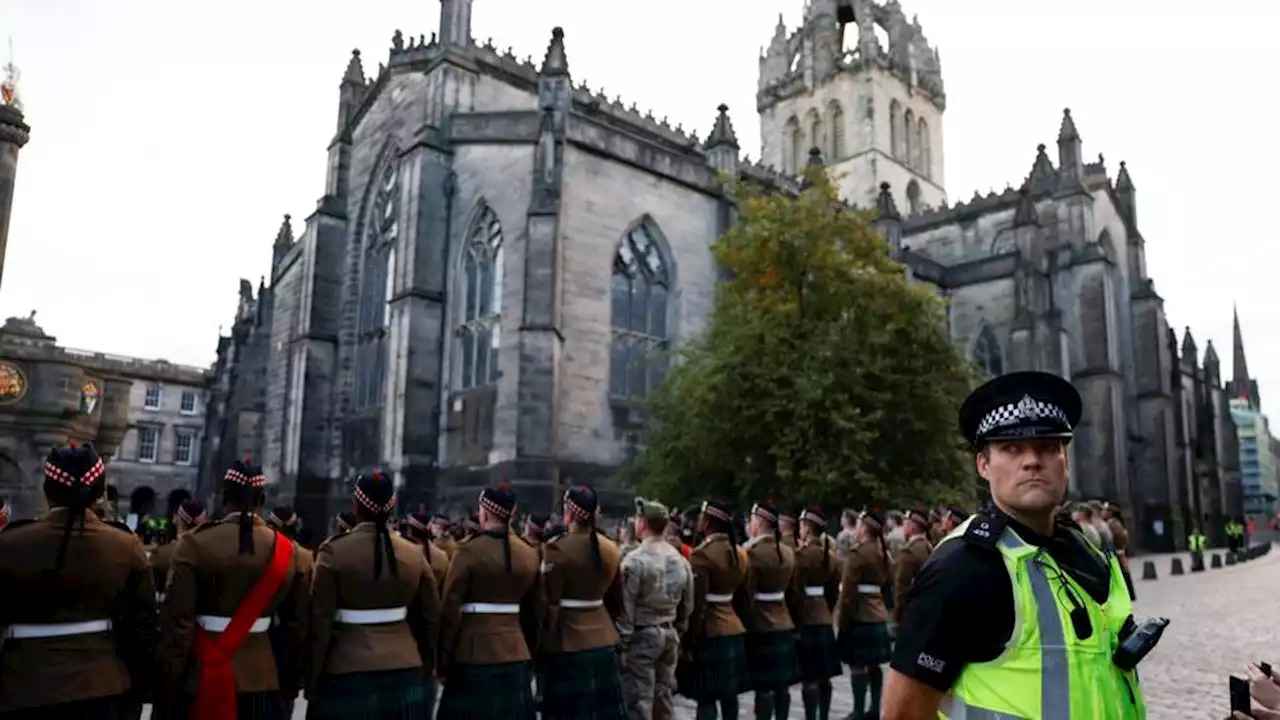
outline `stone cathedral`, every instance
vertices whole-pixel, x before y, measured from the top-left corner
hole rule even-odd
[[[1173,548],[1195,521],[1215,530],[1241,503],[1231,422],[1212,347],[1202,362],[1190,338],[1179,350],[1146,267],[1131,177],[1122,162],[1113,181],[1101,158],[1087,163],[1072,115],[1062,115],[1054,153],[1041,144],[1019,189],[948,205],[945,188],[942,119],[946,104],[939,54],[895,0],[810,0],[800,29],[779,24],[758,62],[762,162],[745,160],[724,105],[703,138],[573,82],[564,33],[555,28],[540,64],[471,39],[471,0],[441,0],[439,31],[428,36],[394,35],[386,61],[370,79],[356,50],[341,80],[324,191],[297,237],[287,214],[272,247],[272,273],[255,288],[244,280],[232,332],[219,340],[203,459],[207,491],[231,459],[248,453],[261,460],[278,497],[321,525],[347,502],[345,483],[356,471],[378,465],[396,476],[406,502],[461,512],[472,508],[480,486],[504,478],[515,487],[526,510],[550,508],[570,482],[592,482],[612,507],[628,504],[632,494],[612,477],[638,450],[645,397],[665,376],[660,350],[699,334],[708,320],[718,273],[709,249],[733,218],[719,173],[790,190],[803,163],[824,161],[837,175],[849,203],[880,208],[878,226],[913,278],[948,299],[950,329],[958,347],[988,373],[1040,368],[1070,377],[1084,395],[1088,412],[1073,447],[1073,494],[1121,502],[1141,545]]]

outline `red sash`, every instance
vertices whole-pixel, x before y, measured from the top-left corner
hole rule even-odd
[[[263,574],[252,587],[232,616],[226,632],[212,633],[197,627],[193,649],[200,666],[200,674],[197,691],[190,713],[191,720],[235,720],[237,710],[237,692],[231,659],[249,633],[252,626],[261,616],[283,583],[293,555],[293,543],[276,533],[274,541],[272,557]]]

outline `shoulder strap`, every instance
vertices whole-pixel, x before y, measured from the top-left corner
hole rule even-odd
[[[966,526],[957,530],[963,529],[962,540],[968,544],[995,552],[999,552],[998,541],[1007,528],[1007,518],[1002,515],[980,512],[966,521]]]

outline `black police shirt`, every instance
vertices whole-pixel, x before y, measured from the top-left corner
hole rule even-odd
[[[940,545],[916,577],[907,598],[890,667],[943,693],[951,688],[966,664],[993,661],[1004,651],[1014,627],[1013,586],[999,550],[994,545],[975,543],[958,536]],[[1041,548],[1097,602],[1104,602],[1109,595],[1110,565],[1088,543],[1068,518],[1058,519],[1052,536],[1041,535],[996,510],[988,509],[983,514],[1015,531],[1023,541]]]

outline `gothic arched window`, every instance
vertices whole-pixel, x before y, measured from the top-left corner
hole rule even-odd
[[[809,142],[802,152],[801,159],[802,164],[798,166],[797,175],[807,165],[809,153],[812,148],[816,148],[821,151],[826,147],[826,143],[823,133],[823,128],[820,116],[817,110],[815,109],[809,111],[806,119],[809,131]]]
[[[786,127],[786,136],[784,140],[784,146],[783,171],[789,174],[798,174],[803,166],[803,147],[804,143],[803,132],[797,119],[794,116],[788,120]]]
[[[903,126],[901,131],[902,141],[901,161],[909,167],[914,168],[917,166],[915,135],[916,131],[914,113],[908,109],[903,113]]]
[[[921,173],[927,178],[931,178],[931,145],[929,133],[929,128],[927,123],[922,117],[918,122],[918,136],[917,141],[919,164]]]
[[[910,214],[918,214],[921,210],[920,186],[916,180],[912,179],[908,184],[906,190],[906,195]]]
[[[458,340],[459,388],[465,389],[493,384],[498,378],[498,364],[500,344],[500,320],[504,274],[502,229],[498,218],[491,208],[482,204],[467,232],[465,245],[462,249],[459,324],[455,333]]]
[[[897,100],[893,100],[890,104],[889,115],[890,137],[890,155],[896,158],[902,157],[902,143],[900,121],[901,123],[901,107]]]
[[[999,343],[990,327],[984,326],[975,339],[971,355],[973,361],[983,373],[991,377],[1002,375],[1004,371],[1002,352]]]
[[[389,161],[377,178],[364,237],[363,255],[361,261],[355,368],[355,408],[360,409],[378,407],[383,404],[387,355],[387,329],[389,322],[389,304],[394,277],[395,249],[398,233],[400,186],[398,168],[395,161]]]
[[[830,146],[828,150],[830,162],[837,162],[845,156],[845,132],[843,110],[838,102],[832,101],[829,106]]]
[[[671,294],[671,276],[667,261],[656,239],[656,232],[646,223],[641,223],[629,232],[619,245],[613,260],[611,291],[611,312],[610,395],[617,398],[641,399],[660,386],[666,376],[667,360],[665,352],[668,342],[668,304]]]

